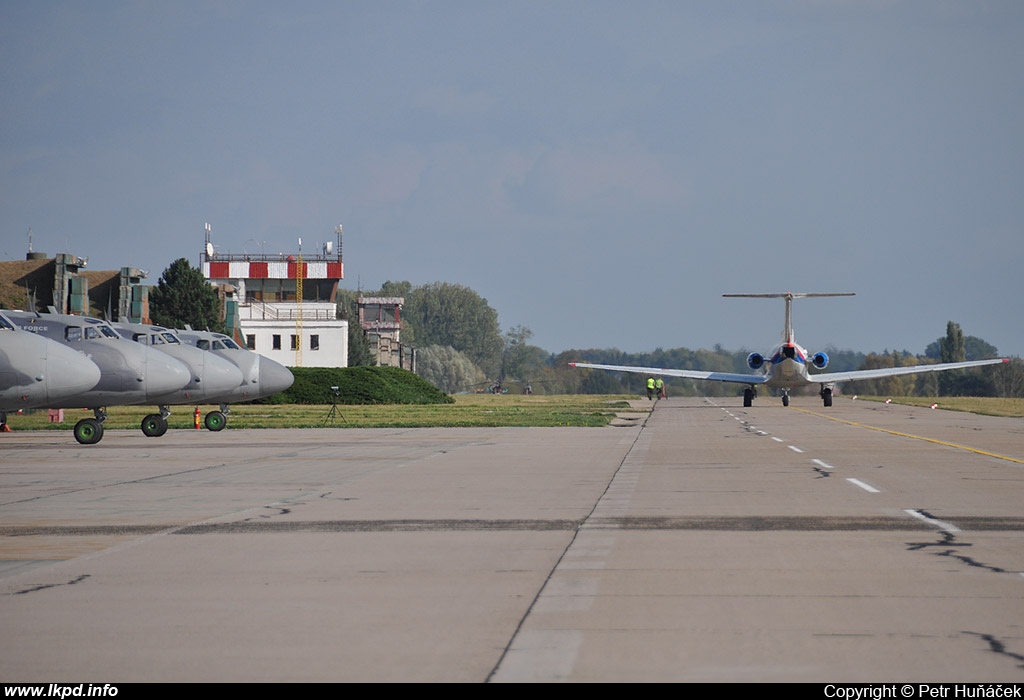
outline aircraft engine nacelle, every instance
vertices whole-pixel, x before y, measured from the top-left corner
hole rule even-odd
[[[828,365],[829,359],[826,353],[822,352],[818,352],[812,356],[812,364],[818,369],[824,369]]]
[[[748,355],[747,359],[747,363],[750,368],[754,370],[758,370],[763,366],[764,362],[764,357],[759,353],[754,352]]]

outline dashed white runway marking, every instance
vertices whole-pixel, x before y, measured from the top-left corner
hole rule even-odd
[[[788,448],[795,452],[800,453],[805,452],[801,449],[797,447],[792,445],[788,445]]]
[[[848,478],[847,481],[857,486],[870,493],[880,493],[880,490],[866,483],[854,478]]]

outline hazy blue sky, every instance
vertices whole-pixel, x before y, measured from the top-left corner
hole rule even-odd
[[[853,291],[857,297],[798,301],[794,311],[797,340],[809,349],[922,350],[953,320],[1007,354],[1024,354],[1024,1],[761,0],[746,2],[459,1],[191,2],[0,0],[0,258],[24,259],[31,226],[35,251],[89,256],[91,270],[141,266],[154,284],[171,261],[184,256],[198,266],[207,221],[220,252],[274,252],[315,251],[343,223],[346,287],[373,290],[386,280],[445,281],[472,287],[496,309],[503,329],[522,324],[534,331],[533,343],[550,351],[594,347],[635,351],[684,346],[768,350],[782,332],[782,301],[722,299],[726,292]]]

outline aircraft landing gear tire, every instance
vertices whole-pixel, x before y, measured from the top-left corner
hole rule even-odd
[[[214,410],[208,413],[205,418],[205,426],[209,431],[216,432],[223,430],[225,428],[227,420],[226,416],[223,412]]]
[[[752,406],[753,399],[755,394],[753,389],[748,388],[744,390],[743,407],[747,408],[753,407]]]
[[[101,422],[93,418],[81,419],[76,424],[74,430],[75,439],[81,444],[86,445],[95,444],[99,442],[102,438],[104,430]]]
[[[822,395],[823,403],[824,407],[831,407],[833,404],[833,393],[832,389],[827,388],[822,390]]]
[[[783,394],[782,397],[782,403],[784,407],[788,407],[790,403],[790,396],[787,394]]]
[[[141,426],[142,432],[148,437],[159,437],[163,435],[167,432],[168,426],[166,419],[160,414],[149,414],[142,419]]]

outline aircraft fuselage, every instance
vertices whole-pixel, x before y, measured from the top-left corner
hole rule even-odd
[[[100,380],[92,389],[62,400],[59,407],[96,409],[104,406],[150,403],[185,386],[190,380],[190,373],[185,365],[168,355],[122,338],[104,321],[92,318],[60,314],[39,314],[31,312],[8,312],[7,316],[22,329],[61,343],[84,354],[98,366],[101,374]]]

